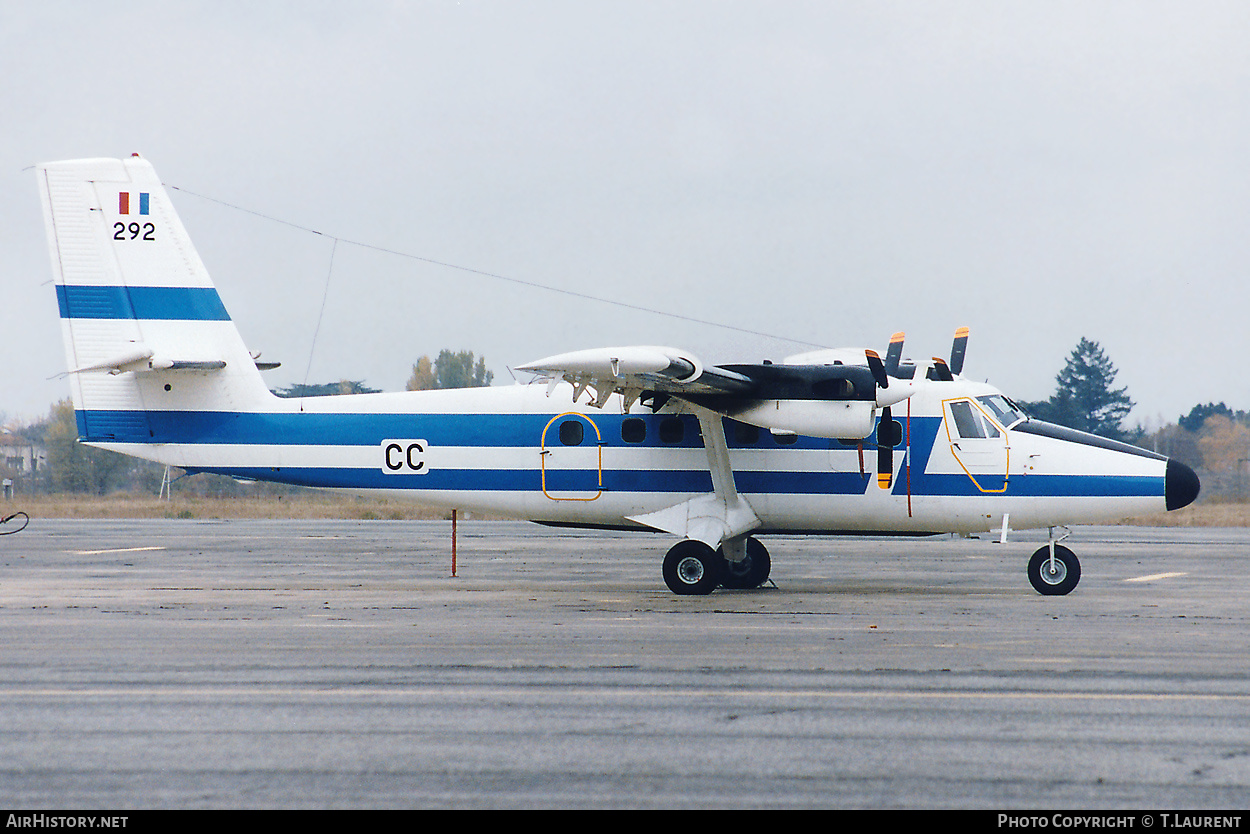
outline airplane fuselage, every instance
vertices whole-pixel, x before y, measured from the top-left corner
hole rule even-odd
[[[270,400],[271,410],[240,413],[183,409],[81,413],[80,424],[85,442],[194,471],[412,500],[429,506],[493,513],[543,522],[593,526],[644,527],[631,519],[713,490],[699,420],[680,403],[653,411],[635,402],[627,414],[618,395],[599,408],[572,401],[573,386],[532,384],[470,389]],[[1167,462],[1162,456],[1036,434],[1002,424],[981,398],[1002,397],[994,387],[959,379],[948,382],[926,381],[893,415],[902,436],[892,450],[889,487],[879,484],[877,435],[842,440],[776,433],[726,418],[723,422],[736,488],[758,514],[762,531],[922,534],[1000,530],[1006,515],[1015,530],[1109,520],[1166,510]],[[980,437],[962,437],[968,412],[978,420]],[[176,393],[154,390],[145,400],[176,399]],[[186,373],[186,387],[196,389],[194,372]]]

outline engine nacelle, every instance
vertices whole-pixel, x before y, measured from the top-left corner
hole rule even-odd
[[[836,439],[859,439],[868,437],[875,429],[876,415],[874,402],[862,400],[831,401],[827,400],[755,400],[746,405],[727,410],[712,408],[722,415],[741,422],[780,432],[792,432],[800,435]]]

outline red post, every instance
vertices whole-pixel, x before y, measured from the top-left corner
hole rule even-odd
[[[451,517],[452,521],[452,548],[451,550],[452,562],[451,577],[457,577],[457,519],[458,511],[453,508]]]

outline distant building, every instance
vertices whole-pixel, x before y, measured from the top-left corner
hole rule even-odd
[[[0,479],[11,482],[8,486],[11,488],[14,484],[32,485],[37,475],[45,471],[47,466],[47,453],[45,447],[9,431],[0,431]]]

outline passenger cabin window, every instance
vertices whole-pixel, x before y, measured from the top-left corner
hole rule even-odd
[[[957,432],[961,438],[967,439],[978,438],[990,438],[999,437],[1000,433],[993,423],[986,418],[982,412],[967,401],[955,401],[950,404],[950,411],[956,425]]]
[[[661,421],[659,428],[659,435],[661,442],[668,444],[674,444],[681,443],[684,438],[684,423],[680,417],[674,416],[670,416]]]
[[[646,422],[640,418],[634,417],[624,419],[621,425],[621,437],[624,442],[631,443],[641,443],[645,441],[647,432]]]
[[[736,446],[753,446],[758,444],[760,436],[760,430],[758,426],[738,422],[734,422],[733,427],[733,441]]]
[[[576,446],[581,444],[584,438],[584,432],[583,423],[577,419],[570,419],[562,422],[559,427],[559,437],[562,444],[568,446]]]

